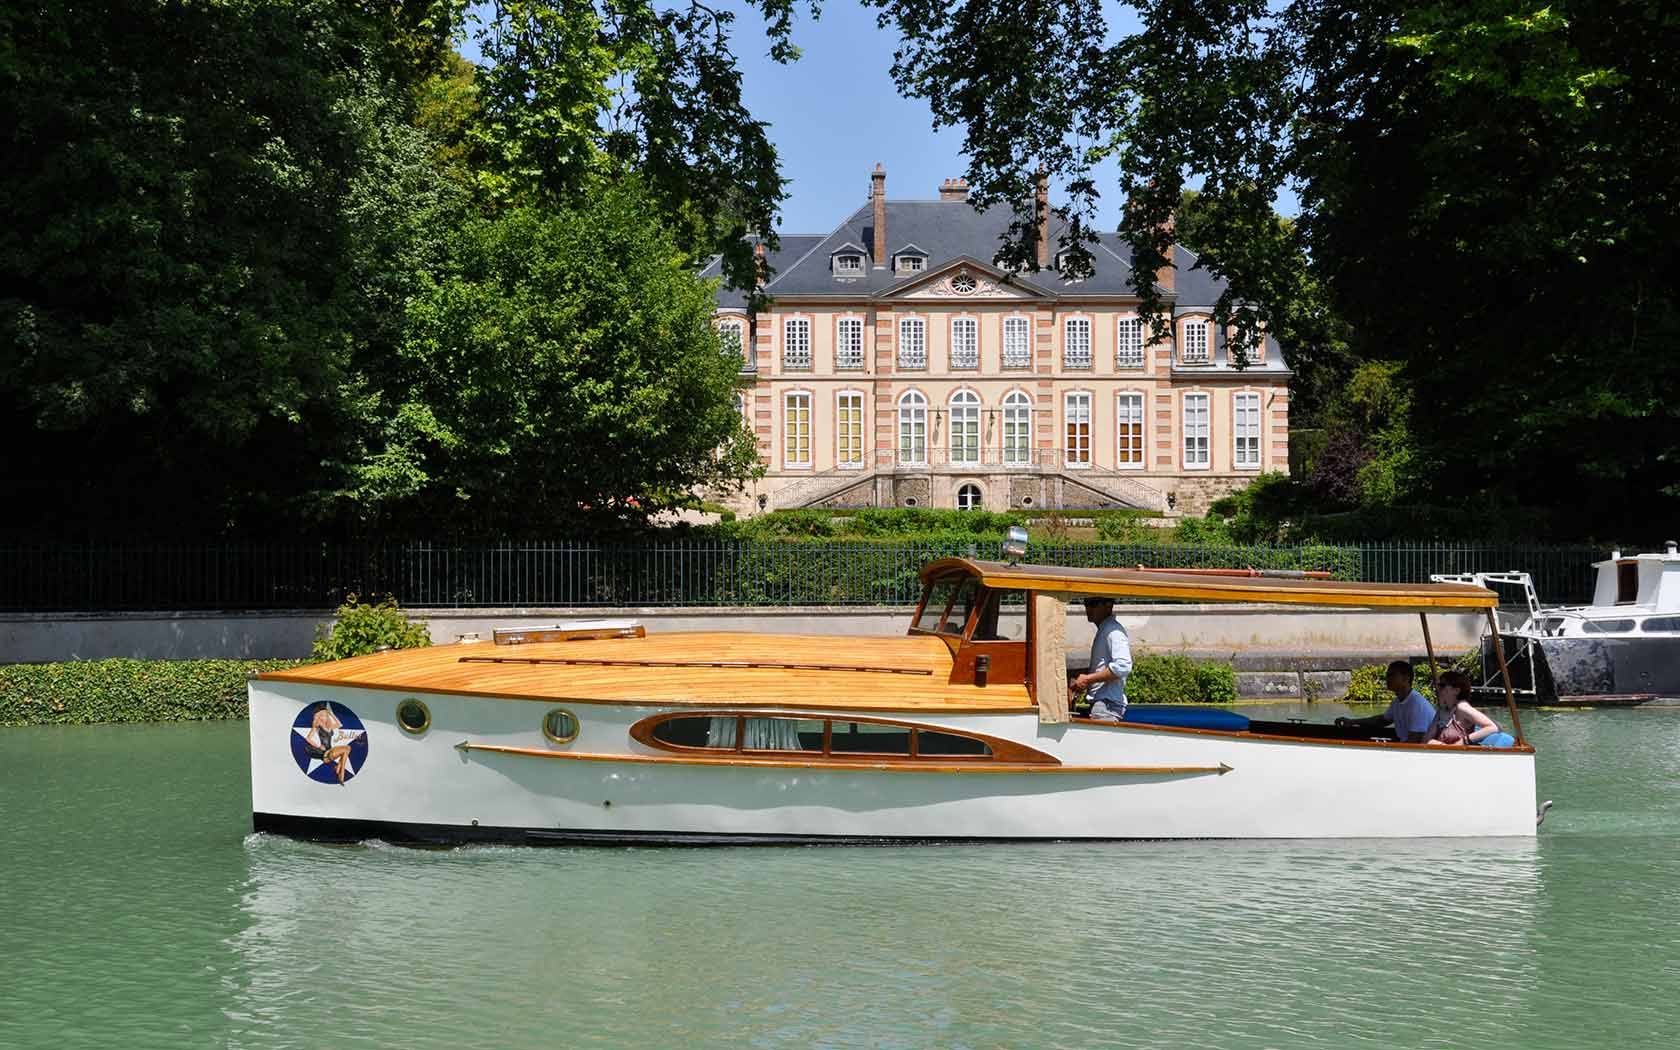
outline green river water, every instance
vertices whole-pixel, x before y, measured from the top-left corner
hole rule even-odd
[[[1539,749],[1540,797],[1557,801],[1537,839],[698,850],[330,847],[250,834],[244,724],[0,729],[0,944],[6,977],[0,1001],[0,1048],[548,1047],[1676,1047],[1680,1037],[1680,709],[1529,713],[1530,736]],[[1286,713],[1329,719],[1342,709],[1323,704]]]

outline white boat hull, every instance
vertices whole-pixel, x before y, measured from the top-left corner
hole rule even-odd
[[[904,714],[906,719],[1025,743],[1064,764],[1030,772],[911,771],[858,767],[694,764],[631,740],[628,727],[670,705],[565,703],[580,723],[576,740],[554,745],[539,730],[546,703],[273,681],[253,681],[250,693],[253,814],[257,829],[322,838],[383,838],[403,841],[668,842],[1529,836],[1535,833],[1534,757],[1532,752],[1364,746],[1129,726],[1041,725],[1036,714]],[[307,762],[294,739],[305,713],[322,700],[352,711],[362,728],[339,731],[344,740],[366,734],[342,785],[329,764]],[[423,700],[432,714],[430,727],[416,736],[396,726],[395,706],[410,695]],[[459,748],[463,744],[521,749],[519,753]],[[808,717],[843,719],[844,713],[824,709]]]

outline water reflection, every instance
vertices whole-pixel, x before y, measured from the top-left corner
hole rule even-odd
[[[1487,1011],[1522,1011],[1537,982],[1531,932],[1538,903],[1540,869],[1534,841],[1122,845],[701,851],[476,849],[446,852],[316,847],[253,836],[244,930],[232,941],[252,982],[238,993],[236,1046],[282,1045],[290,1012],[305,1001],[327,1017],[350,1012],[444,1043],[492,1028],[522,1046],[563,1030],[571,1044],[638,1045],[1017,1046],[1023,1032],[1043,1033],[1048,1044],[1160,1045],[1217,1039],[1253,1046],[1388,1039],[1413,1024],[1420,1038],[1441,1021],[1470,1023]],[[1442,976],[1474,975],[1476,1001],[1439,1003]]]

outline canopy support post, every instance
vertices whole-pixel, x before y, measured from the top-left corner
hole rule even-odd
[[[1066,651],[1066,603],[1061,595],[1030,591],[1028,597],[1032,625],[1031,656],[1034,693],[1041,724],[1067,723],[1070,719]]]
[[[1502,676],[1512,726],[1518,745],[1525,745],[1526,742],[1518,716],[1511,679],[1494,610],[1490,607],[1485,610],[1494,645],[1495,652]]]
[[[1420,611],[1419,615],[1426,647],[1426,651],[1430,670],[1432,688],[1437,688],[1440,677],[1426,613]]]

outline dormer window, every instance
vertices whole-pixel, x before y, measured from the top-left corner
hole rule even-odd
[[[848,242],[837,247],[830,255],[831,272],[837,277],[861,277],[866,269],[864,248],[854,243]]]
[[[927,253],[914,244],[901,247],[893,256],[894,273],[899,274],[907,274],[923,272],[926,268],[928,258]]]

